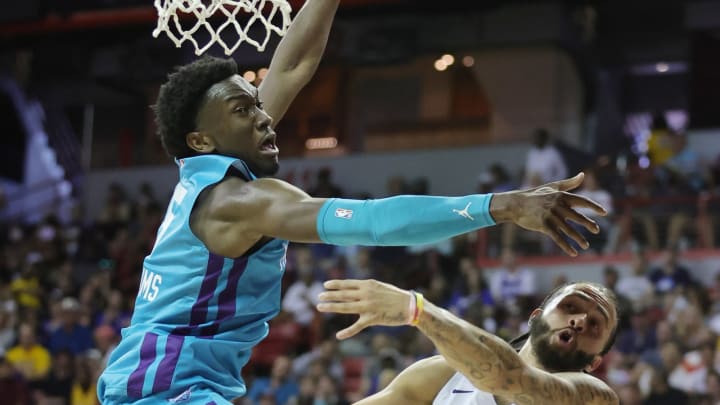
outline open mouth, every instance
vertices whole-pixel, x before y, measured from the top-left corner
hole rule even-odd
[[[261,151],[267,153],[271,153],[275,154],[279,152],[278,148],[275,142],[275,136],[273,135],[265,138],[265,140],[261,143],[260,148]]]
[[[574,345],[575,341],[575,333],[569,329],[566,329],[559,333],[558,338],[560,345],[567,347]]]

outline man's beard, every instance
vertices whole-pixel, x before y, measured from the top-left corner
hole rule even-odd
[[[587,353],[581,350],[577,350],[570,352],[563,351],[551,345],[550,340],[554,331],[551,331],[550,326],[546,321],[539,316],[532,320],[530,327],[530,336],[532,347],[538,361],[544,370],[551,372],[562,372],[581,371],[586,367],[591,364],[595,356]]]

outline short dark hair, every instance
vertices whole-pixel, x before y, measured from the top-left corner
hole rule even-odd
[[[153,106],[157,128],[157,132],[166,151],[170,155],[177,158],[192,156],[196,154],[187,144],[185,139],[186,135],[196,129],[196,118],[205,93],[211,86],[236,74],[238,70],[236,62],[231,59],[224,59],[207,56],[180,67],[168,76],[168,80],[160,87],[157,103]]]
[[[615,312],[615,319],[618,320],[618,299],[615,293],[610,289],[601,284],[587,281],[578,281],[565,283],[555,288],[547,295],[538,307],[544,310],[550,301],[560,294],[567,286],[584,285],[588,285],[598,289],[608,300],[608,302],[612,304]],[[600,355],[604,355],[609,352],[615,342],[618,330],[618,325],[616,324],[600,354]],[[509,341],[510,345],[517,350],[519,350],[531,334],[525,333]]]

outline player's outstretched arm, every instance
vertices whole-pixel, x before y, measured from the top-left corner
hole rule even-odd
[[[427,358],[414,363],[404,370],[383,390],[356,403],[356,405],[382,405],[386,404],[401,405],[414,405],[431,404],[439,391],[455,372],[441,356]]]
[[[618,405],[618,400],[613,391],[598,379],[582,373],[567,373],[551,374],[527,364],[507,342],[459,318],[429,302],[425,302],[416,325],[433,343],[451,367],[465,375],[477,388],[504,398],[518,405],[568,405],[582,403],[588,405]],[[321,303],[317,307],[319,311],[359,315],[359,319],[352,325],[336,334],[341,339],[351,337],[366,327],[374,325],[396,326],[408,324],[413,317],[411,313],[411,293],[391,285],[373,280],[332,280],[325,283],[326,291],[320,294]]]
[[[307,0],[292,22],[286,34],[278,45],[272,58],[269,70],[259,87],[259,97],[264,103],[265,110],[273,119],[273,127],[280,121],[299,92],[312,78],[323,55],[339,0]]]
[[[422,196],[399,196],[374,200],[324,199],[312,198],[301,190],[281,180],[265,178],[247,182],[234,178],[223,181],[213,189],[194,214],[193,229],[213,252],[230,257],[236,257],[243,253],[262,237],[266,236],[299,242],[321,242],[338,245],[412,245],[432,243],[500,222],[513,222],[527,229],[546,233],[569,254],[575,255],[576,251],[567,242],[564,235],[573,239],[585,249],[589,246],[584,237],[565,221],[573,221],[593,232],[600,231],[596,223],[574,210],[580,207],[588,207],[601,214],[605,212],[603,208],[589,199],[566,192],[580,185],[582,174],[574,178],[528,190],[494,194],[479,194],[456,197]]]

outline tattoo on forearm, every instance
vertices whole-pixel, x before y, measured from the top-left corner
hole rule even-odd
[[[559,405],[580,403],[585,405],[598,404],[617,404],[616,395],[606,387],[585,380],[574,383],[558,379],[540,379],[535,375],[529,375],[521,371],[524,366],[523,361],[511,346],[499,338],[464,321],[443,313],[445,311],[434,306],[431,313],[426,313],[419,326],[423,333],[430,338],[451,366],[466,375],[479,388],[497,394],[504,393],[503,400],[518,405]]]

